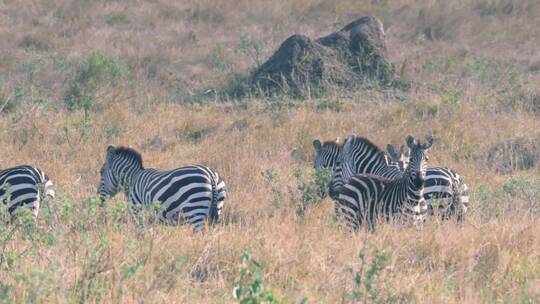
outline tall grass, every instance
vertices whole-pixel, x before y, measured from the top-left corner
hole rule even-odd
[[[159,1],[40,1],[0,1],[0,164],[2,168],[23,163],[35,164],[45,170],[58,187],[56,200],[44,202],[36,224],[23,213],[16,224],[0,226],[0,302],[148,302],[213,303],[234,302],[234,287],[255,288],[254,297],[270,294],[275,300],[290,303],[397,302],[440,303],[532,303],[540,301],[539,153],[533,148],[540,139],[540,120],[535,105],[539,90],[538,1],[333,1],[213,1],[181,2]],[[332,201],[322,193],[325,177],[314,175],[312,139],[344,137],[354,130],[383,147],[388,143],[401,144],[408,133],[419,137],[433,133],[438,140],[430,152],[430,164],[451,167],[463,176],[471,191],[471,209],[464,224],[430,220],[421,232],[409,226],[382,225],[374,234],[348,232],[334,219]],[[296,32],[317,38],[366,13],[374,13],[384,21],[390,58],[399,67],[400,75],[412,84],[410,90],[371,90],[307,100],[280,98],[232,100],[218,103],[217,91],[267,58],[283,39]],[[202,234],[193,234],[190,228],[147,224],[143,230],[132,219],[122,196],[103,205],[95,196],[100,167],[108,144],[131,146],[142,152],[146,167],[171,168],[194,163],[207,164],[223,175],[229,191],[221,224]],[[71,109],[65,102],[70,88],[79,88],[89,102]],[[516,165],[515,160],[527,159],[526,166]]]

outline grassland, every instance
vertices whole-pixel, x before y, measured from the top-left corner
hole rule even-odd
[[[239,257],[246,252],[259,263],[264,288],[285,303],[391,302],[414,303],[530,303],[540,302],[540,31],[540,2],[533,0],[399,1],[262,1],[65,1],[0,0],[0,164],[1,168],[23,163],[33,164],[47,171],[57,186],[57,199],[44,205],[37,223],[23,221],[17,226],[0,226],[0,302],[5,303],[56,302],[219,303],[234,302],[232,294],[242,270]],[[349,233],[334,221],[330,199],[309,205],[303,215],[295,211],[304,191],[297,187],[312,174],[313,139],[343,137],[353,131],[368,137],[378,144],[401,143],[407,134],[422,136],[433,133],[438,140],[430,151],[430,164],[449,166],[463,175],[471,191],[471,208],[465,223],[429,221],[421,232],[411,227],[384,225],[374,233]],[[270,55],[287,36],[300,32],[313,37],[324,35],[367,13],[380,17],[385,26],[390,60],[396,64],[401,78],[411,82],[411,90],[373,89],[342,96],[324,96],[295,101],[286,97],[234,100],[217,94]],[[107,144],[131,146],[141,151],[147,167],[168,168],[194,163],[208,164],[223,176],[229,188],[222,224],[204,234],[193,234],[188,227],[148,226],[143,233],[133,224],[121,195],[102,207],[94,196]]]

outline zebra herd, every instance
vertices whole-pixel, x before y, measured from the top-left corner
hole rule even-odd
[[[400,150],[391,145],[387,146],[387,154],[366,138],[353,134],[342,143],[339,139],[322,143],[318,139],[313,142],[316,154],[314,163],[315,169],[331,169],[333,174],[328,193],[335,202],[336,217],[345,221],[350,230],[356,230],[362,226],[372,230],[377,220],[392,220],[409,219],[416,224],[423,222],[426,214],[438,212],[443,219],[454,217],[461,222],[468,206],[467,187],[458,174],[447,168],[427,166],[428,159],[427,152],[433,143],[433,138],[429,137],[423,144],[409,135],[406,139],[406,146],[401,146]],[[141,154],[131,148],[107,146],[105,160],[101,168],[98,194],[102,202],[122,191],[127,199],[133,214],[138,214],[143,206],[157,202],[162,206],[158,218],[165,223],[189,223],[195,231],[200,231],[208,224],[218,222],[227,192],[224,181],[216,172],[205,166],[193,165],[166,171],[144,168]],[[6,205],[9,214],[13,214],[18,207],[28,207],[34,216],[38,216],[40,202],[43,196],[54,198],[55,193],[52,181],[42,170],[29,166],[19,166],[0,171],[0,201]]]
[[[132,148],[108,146],[106,152],[105,161],[100,171],[100,181],[98,189],[98,195],[102,201],[112,197],[122,190],[130,205],[130,209],[134,214],[138,214],[143,206],[158,202],[162,207],[158,218],[165,223],[190,223],[196,232],[203,229],[206,222],[213,223],[218,221],[227,194],[225,184],[219,175],[214,171],[205,166],[199,165],[188,166],[166,171],[144,168],[142,156]],[[37,217],[42,194],[54,197],[53,183],[40,169],[29,166],[21,166],[0,171],[0,201],[8,206],[8,211],[12,216],[16,209],[23,206],[31,209],[34,217]],[[44,192],[40,189],[44,184]]]
[[[401,147],[400,152],[392,145],[387,146],[388,154],[367,139],[353,133],[342,143],[338,140],[321,143],[318,139],[313,142],[316,154],[315,161],[315,169],[333,169],[333,175],[329,187],[329,195],[335,202],[335,211],[338,218],[343,218],[351,229],[355,230],[365,223],[367,229],[373,229],[376,219],[396,220],[402,218],[410,218],[416,224],[422,223],[427,213],[434,214],[437,210],[443,220],[454,217],[461,222],[468,207],[469,199],[467,186],[456,172],[448,168],[427,166],[427,151],[433,143],[433,138],[429,137],[424,144],[420,143],[411,136],[406,137],[408,153],[405,146]]]

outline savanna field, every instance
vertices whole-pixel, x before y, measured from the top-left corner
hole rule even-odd
[[[0,225],[0,303],[234,303],[251,295],[252,303],[540,303],[540,23],[540,0],[398,1],[307,0],[293,1],[208,1],[123,0],[111,1],[61,1],[0,0],[0,169],[28,163],[44,169],[56,185],[56,198],[43,202],[36,223],[23,214],[16,223]],[[470,208],[463,223],[429,218],[421,231],[410,225],[382,224],[373,232],[351,233],[335,219],[332,199],[324,196],[325,178],[313,171],[314,139],[346,138],[353,131],[384,148],[387,143],[402,144],[408,134],[423,138],[431,133],[437,139],[429,153],[429,165],[451,167],[463,177],[470,189]],[[313,38],[323,36],[366,14],[378,17],[384,25],[388,55],[398,77],[409,85],[399,88],[373,85],[346,93],[324,92],[298,97],[233,96],[242,78],[272,55],[284,39],[298,32]],[[199,163],[214,168],[227,183],[228,193],[220,224],[195,234],[189,226],[135,225],[122,194],[102,205],[96,194],[107,145],[132,147],[142,153],[145,167],[166,169]]]

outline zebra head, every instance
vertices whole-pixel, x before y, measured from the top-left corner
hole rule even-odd
[[[393,145],[388,143],[387,148],[387,152],[390,158],[390,164],[393,164],[397,166],[400,170],[400,171],[404,171],[408,167],[410,154],[408,149],[404,146],[406,145],[401,145],[401,146],[398,152],[398,149]]]
[[[101,176],[98,193],[102,201],[109,197],[112,197],[118,193],[128,182],[131,175],[137,170],[143,169],[142,158],[140,154],[133,149],[121,147],[116,148],[113,146],[108,146],[106,153],[106,159],[100,171]]]
[[[428,162],[427,150],[432,146],[433,142],[433,137],[428,137],[425,143],[421,143],[417,141],[413,137],[409,135],[406,139],[406,143],[410,150],[409,163],[406,170],[408,176],[416,188],[422,188],[424,181],[427,168],[427,160]]]
[[[427,207],[424,198],[424,184],[428,160],[427,151],[433,143],[433,139],[431,136],[427,138],[426,142],[422,144],[415,140],[412,136],[408,136],[406,139],[407,146],[410,148],[409,164],[403,176],[406,180],[407,188],[407,199],[405,203],[405,213],[412,217],[414,224],[418,227],[424,222],[427,211]]]
[[[337,162],[342,150],[342,143],[340,143],[340,137],[333,141],[326,141],[323,143],[318,139],[313,140],[313,145],[315,149],[315,156],[314,167],[316,170],[325,169],[333,169],[337,164]]]

